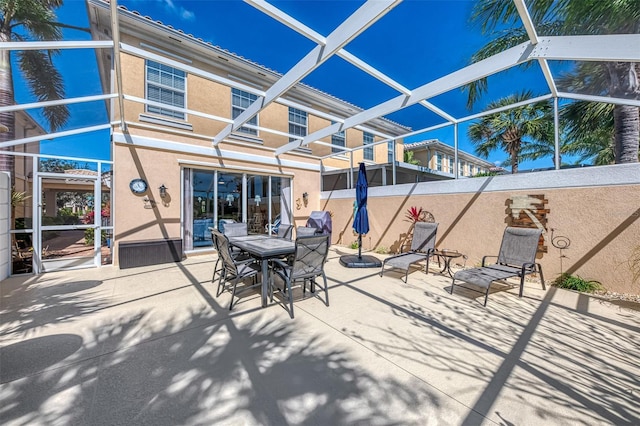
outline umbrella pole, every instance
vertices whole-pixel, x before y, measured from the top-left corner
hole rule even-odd
[[[358,258],[360,259],[362,258],[361,254],[362,242],[362,234],[358,234],[358,250],[359,248],[358,254]]]

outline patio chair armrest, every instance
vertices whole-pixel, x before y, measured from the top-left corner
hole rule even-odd
[[[527,263],[522,264],[521,271],[521,275],[523,276],[528,272],[535,272],[535,269],[536,263],[531,262],[527,262]]]
[[[484,256],[482,259],[482,267],[485,267],[486,265],[486,259],[491,258],[496,258],[497,260],[498,256]]]
[[[241,260],[237,260],[234,262],[238,265],[250,265],[248,264],[256,263],[256,259],[255,259],[252,257],[249,258]]]
[[[284,269],[291,267],[291,265],[285,261],[281,259],[271,259],[270,262],[276,267],[278,267]]]

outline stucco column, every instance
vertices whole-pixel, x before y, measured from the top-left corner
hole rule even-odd
[[[57,206],[56,199],[57,191],[49,189],[44,191],[45,208],[43,212],[43,216],[55,217],[57,214]]]

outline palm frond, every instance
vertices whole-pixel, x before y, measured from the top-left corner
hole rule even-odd
[[[57,19],[53,9],[59,7],[62,3],[61,1],[31,0],[20,0],[11,2],[12,11],[10,27],[12,31],[19,27],[23,27],[30,39],[41,40],[59,40],[63,37],[59,28],[52,24]],[[5,10],[1,6],[0,9]]]
[[[65,92],[62,77],[52,62],[47,51],[21,51],[18,55],[19,64],[20,68],[23,73],[31,91],[39,101],[47,101],[61,99],[65,98]],[[63,126],[67,121],[69,117],[69,109],[64,105],[49,107],[44,109],[44,115],[48,121],[52,131],[55,131]]]

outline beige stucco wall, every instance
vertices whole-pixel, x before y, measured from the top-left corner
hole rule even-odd
[[[191,74],[187,74],[186,91],[186,108],[220,117],[230,118],[232,106],[231,101],[231,87]],[[145,59],[131,54],[121,53],[122,58],[123,92],[129,95],[144,99],[145,95]],[[288,107],[274,102],[265,107],[258,115],[258,126],[287,133],[289,129],[288,114]],[[214,136],[228,125],[226,123],[192,114],[188,114],[185,121],[159,116],[162,120],[191,124],[193,134]],[[242,132],[236,132],[237,135],[257,139],[264,147],[277,148],[289,142],[288,137],[265,132],[259,130],[257,136],[248,135]],[[152,113],[145,113],[144,104],[130,100],[124,100],[125,119],[131,123],[139,122],[140,113],[154,117]],[[346,146],[351,148],[363,146],[363,131],[351,128],[346,130]],[[308,114],[307,135],[331,125],[330,121],[324,118]],[[331,153],[331,147],[314,144],[310,144],[308,148],[312,149],[314,156],[324,156]],[[229,72],[215,69],[212,65],[195,61],[192,65],[208,72],[217,72],[224,76]],[[386,145],[376,147],[375,161],[386,163]],[[210,141],[203,139],[193,139],[190,143],[206,146]],[[354,162],[362,161],[362,149],[354,153]],[[337,160],[335,167],[348,167],[348,162]],[[137,44],[136,40],[125,36],[125,43]],[[397,148],[398,158],[402,158],[402,147],[399,143]],[[314,106],[319,111],[330,113],[326,108]],[[331,143],[331,137],[322,138],[322,142]],[[115,108],[115,118],[119,120],[119,110]],[[375,136],[374,141],[379,141],[380,137]],[[171,130],[169,125],[166,130]],[[162,132],[161,126],[158,130]]]
[[[413,206],[422,207],[432,213],[439,224],[437,242],[437,248],[457,249],[468,255],[467,266],[478,264],[484,255],[496,255],[499,249],[502,233],[509,220],[507,211],[509,198],[518,195],[543,194],[548,201],[548,210],[545,242],[547,253],[538,254],[546,280],[551,281],[561,273],[560,250],[551,244],[551,229],[554,237],[568,237],[571,246],[563,251],[562,270],[586,279],[599,281],[610,291],[640,294],[640,282],[633,283],[633,274],[629,263],[634,250],[640,243],[640,183],[603,185],[573,186],[519,190],[523,185],[520,180],[513,189],[464,191],[464,180],[417,184],[428,193],[430,188],[438,188],[438,194],[410,195],[412,185],[399,185],[394,196],[388,188],[371,188],[368,197],[370,233],[363,238],[364,249],[384,247],[395,252],[405,240],[411,223],[405,220],[406,210]],[[352,214],[353,196],[345,198],[337,197],[333,194],[323,193],[322,208],[333,212],[333,242],[347,245],[356,239],[352,231]],[[519,176],[534,182],[547,172]],[[629,171],[640,178],[640,166]],[[493,178],[507,183],[511,176]],[[556,171],[554,177],[562,181],[562,171]],[[579,170],[586,178],[592,169]],[[470,182],[479,179],[465,179]]]
[[[184,167],[225,170],[237,173],[259,174],[275,176],[281,175],[292,178],[293,196],[293,213],[296,226],[304,226],[311,212],[320,209],[319,187],[320,179],[317,160],[300,157],[301,162],[306,161],[309,166],[316,166],[314,170],[238,160],[223,159],[215,155],[216,151],[211,148],[211,155],[196,155],[161,149],[131,146],[116,142],[114,146],[114,161],[116,165],[114,180],[115,214],[115,234],[114,261],[117,266],[119,243],[124,241],[151,240],[169,238],[181,238],[181,169]],[[266,162],[272,160],[273,152],[262,147],[234,146],[234,150],[247,155],[263,156]],[[145,194],[135,195],[129,190],[129,182],[136,178],[144,178],[150,188]],[[156,132],[140,129],[130,128],[130,138],[134,141],[141,137],[156,137],[161,136]],[[163,201],[159,196],[159,187],[164,184],[167,188],[168,197]],[[190,138],[172,137],[169,142],[187,142]],[[309,194],[308,201],[305,206],[302,195],[305,191]]]

